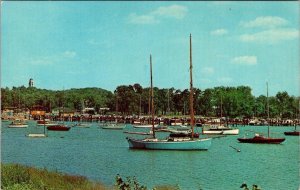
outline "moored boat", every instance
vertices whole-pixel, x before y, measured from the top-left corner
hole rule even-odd
[[[42,138],[47,137],[47,135],[42,133],[40,134],[36,134],[30,133],[32,134],[28,134],[27,137],[36,138]]]
[[[299,136],[300,135],[300,131],[297,131],[296,126],[295,124],[295,128],[294,131],[288,131],[284,132],[285,135],[290,136]]]
[[[17,120],[12,121],[12,123],[7,126],[10,128],[27,128],[28,126],[29,125],[25,123],[25,121],[19,119],[15,119]]]
[[[90,124],[84,123],[77,123],[73,125],[73,127],[84,128],[89,128],[90,126]]]
[[[101,124],[100,127],[103,129],[108,129],[117,130],[121,130],[125,128],[127,126],[124,124],[110,123],[103,123],[105,124]]]
[[[244,138],[238,138],[237,140],[242,143],[248,143],[265,144],[279,144],[285,141],[285,138],[278,138],[270,137],[270,128],[268,124],[268,136],[266,137],[260,134],[256,133],[254,137],[250,138],[242,137]],[[268,116],[267,120],[269,120],[269,111],[268,94],[268,82],[267,84],[267,112]]]
[[[211,138],[204,138],[202,139],[194,137],[194,127],[195,121],[194,117],[193,98],[193,93],[192,70],[192,57],[191,50],[192,52],[191,39],[190,35],[190,113],[191,117],[190,121],[191,125],[191,136],[183,137],[174,137],[170,136],[165,139],[159,139],[155,137],[154,116],[153,86],[152,77],[152,58],[150,54],[150,65],[151,87],[151,102],[152,124],[152,138],[138,139],[127,137],[128,145],[129,143],[129,148],[138,149],[164,150],[207,150],[211,145]]]
[[[262,135],[258,134],[254,134],[256,135],[252,138],[238,138],[238,141],[242,143],[248,143],[265,144],[279,144],[285,141],[285,138],[276,138],[266,137]]]
[[[139,125],[136,124],[131,125],[135,128],[150,128],[153,126],[150,124],[137,124]],[[158,127],[158,124],[157,124],[155,125],[154,126],[154,127]]]
[[[290,136],[299,136],[300,135],[300,131],[290,131],[288,132],[284,132],[285,135]]]
[[[56,124],[58,125],[47,126],[47,130],[54,131],[69,131],[70,129],[71,128],[65,125]]]
[[[162,150],[208,150],[211,145],[211,139],[192,139],[189,137],[181,138],[183,137],[175,138],[170,138],[162,140],[157,139],[155,138],[153,139],[151,138],[139,140],[141,139],[128,138],[130,137],[127,138],[129,144],[129,148],[140,149]]]
[[[37,123],[38,126],[54,126],[58,124],[56,123],[55,123],[49,120],[50,119],[47,119],[43,120],[38,120]]]
[[[227,135],[238,135],[239,133],[239,129],[236,129],[228,127],[222,125],[220,126],[210,126],[207,130],[203,130],[203,134],[208,134],[208,135],[212,134],[214,135],[218,134]]]

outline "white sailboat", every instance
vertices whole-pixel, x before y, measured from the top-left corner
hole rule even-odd
[[[169,136],[168,138],[164,139],[157,139],[155,135],[154,123],[153,94],[152,70],[152,58],[150,54],[150,63],[151,85],[151,104],[152,110],[151,108],[152,118],[152,137],[143,139],[136,139],[128,137],[127,138],[129,144],[129,148],[137,149],[141,149],[164,150],[207,150],[211,145],[211,138],[194,138],[194,127],[195,123],[193,105],[193,92],[192,69],[192,51],[191,34],[190,37],[190,104],[191,126],[191,136],[181,137],[173,137]]]
[[[120,130],[124,129],[126,126],[125,124],[115,123],[104,123],[100,124],[100,127],[103,129],[107,129]]]
[[[44,118],[44,126],[43,133],[30,133],[26,136],[28,137],[35,138],[43,138],[47,137],[46,132],[46,123]]]
[[[10,128],[27,128],[28,127],[28,123],[27,125],[24,120],[16,119],[13,121],[12,122],[12,123],[7,126]]]

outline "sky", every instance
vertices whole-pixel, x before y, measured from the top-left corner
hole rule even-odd
[[[1,2],[1,87],[28,86],[29,79],[33,78],[35,87],[45,89],[58,90],[74,88],[96,87],[114,91],[118,85],[131,85],[138,83],[145,87],[150,86],[150,73],[149,58],[151,53],[153,68],[153,82],[155,87],[182,89],[189,88],[189,35],[192,34],[193,76],[194,86],[203,90],[219,86],[229,86],[236,87],[242,85],[251,87],[253,96],[266,95],[266,81],[269,85],[269,93],[272,97],[278,92],[287,91],[289,95],[300,96],[299,33],[299,5],[298,1],[290,2],[277,1],[271,2],[243,2],[231,1],[219,2],[215,1],[209,2],[157,1],[127,2],[113,1],[109,2],[91,1],[67,1],[63,2],[55,1],[48,2],[34,1],[29,2],[15,1]]]

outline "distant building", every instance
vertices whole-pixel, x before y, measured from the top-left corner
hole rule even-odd
[[[33,116],[31,117],[37,120],[43,118],[41,117],[45,116],[46,112],[44,107],[39,105],[36,105],[32,107],[30,111],[30,115]]]
[[[29,87],[33,87],[34,85],[33,80],[34,79],[30,78],[29,83]]]
[[[92,115],[96,114],[95,109],[93,108],[85,108],[82,110],[82,114],[88,114]]]

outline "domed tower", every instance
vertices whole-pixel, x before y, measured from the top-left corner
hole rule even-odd
[[[33,84],[33,80],[34,79],[30,78],[29,83],[29,87],[33,87],[34,85],[33,86],[34,82]]]

